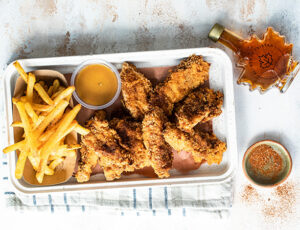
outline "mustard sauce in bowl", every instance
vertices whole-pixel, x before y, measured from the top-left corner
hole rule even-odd
[[[120,93],[121,85],[120,77],[118,72],[116,68],[111,64],[101,60],[90,60],[81,64],[74,72],[71,79],[71,84],[75,86],[75,90],[74,95],[75,99],[86,108],[98,110],[99,109],[103,109],[113,104],[118,97]]]

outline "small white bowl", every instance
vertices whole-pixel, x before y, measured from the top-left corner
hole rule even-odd
[[[74,90],[73,95],[77,102],[78,102],[85,107],[89,109],[95,110],[99,110],[104,109],[112,105],[118,98],[120,94],[121,90],[121,80],[120,75],[116,67],[110,63],[101,59],[91,59],[86,61],[85,61],[78,66],[72,74],[71,79],[71,85],[74,85],[75,87],[75,80],[77,76],[78,73],[85,67],[92,64],[96,64],[103,65],[110,69],[112,71],[113,71],[117,79],[118,83],[118,87],[116,92],[113,98],[107,103],[106,104],[97,106],[88,104],[81,100],[76,91],[76,88],[75,91]]]

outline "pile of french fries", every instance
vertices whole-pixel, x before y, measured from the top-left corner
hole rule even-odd
[[[52,85],[48,87],[46,83],[42,81],[37,82],[35,75],[31,73],[27,74],[18,62],[15,62],[14,65],[20,75],[27,84],[26,96],[18,98],[13,98],[13,102],[18,110],[21,121],[14,121],[12,127],[22,127],[24,130],[23,140],[12,145],[4,149],[3,152],[6,153],[19,150],[20,152],[16,166],[15,176],[18,180],[22,177],[27,157],[36,172],[36,178],[39,183],[43,182],[44,175],[53,175],[56,167],[63,162],[66,157],[76,157],[76,149],[82,147],[78,144],[70,145],[65,144],[65,137],[73,131],[83,135],[89,134],[89,130],[79,125],[75,119],[81,108],[80,103],[71,109],[67,108],[73,92],[76,88],[73,86],[66,87],[61,86],[59,80],[54,80]]]

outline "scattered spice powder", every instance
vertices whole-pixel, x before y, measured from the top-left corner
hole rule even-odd
[[[270,218],[274,217],[279,218],[286,218],[294,212],[294,207],[296,200],[295,188],[293,184],[289,183],[285,183],[284,185],[278,186],[275,190],[275,195],[277,199],[278,199],[276,203],[270,205],[264,206],[266,207],[262,210],[265,216]]]
[[[246,185],[248,186],[245,186],[241,196],[242,200],[246,203],[250,203],[255,202],[261,198],[260,196],[254,187],[250,185]]]
[[[291,182],[287,182],[282,185],[278,186],[271,192],[272,196],[267,198],[263,198],[263,194],[257,191],[253,186],[249,185],[244,186],[241,196],[243,202],[249,205],[256,205],[260,208],[264,218],[266,221],[270,221],[275,220],[281,222],[285,221],[292,217],[295,212],[296,198],[296,191],[295,184]]]
[[[265,144],[263,144],[254,148],[251,153],[249,157],[249,160],[250,166],[253,172],[256,176],[262,176],[266,178],[267,179],[276,179],[279,175],[281,172],[283,168],[283,164],[281,156],[270,146]]]

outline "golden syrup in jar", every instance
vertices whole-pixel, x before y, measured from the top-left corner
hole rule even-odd
[[[259,39],[255,34],[248,40],[242,39],[237,35],[218,24],[216,24],[209,33],[209,37],[213,40],[219,42],[232,50],[237,54],[238,58],[237,66],[243,68],[243,70],[237,81],[239,84],[244,83],[248,83],[251,91],[259,87],[262,93],[263,92],[273,86],[275,86],[283,92],[285,91],[299,71],[299,67],[298,62],[294,61],[292,55],[292,51],[293,45],[291,44],[285,43],[285,38],[275,31],[270,27],[268,28],[263,37],[263,39]]]

